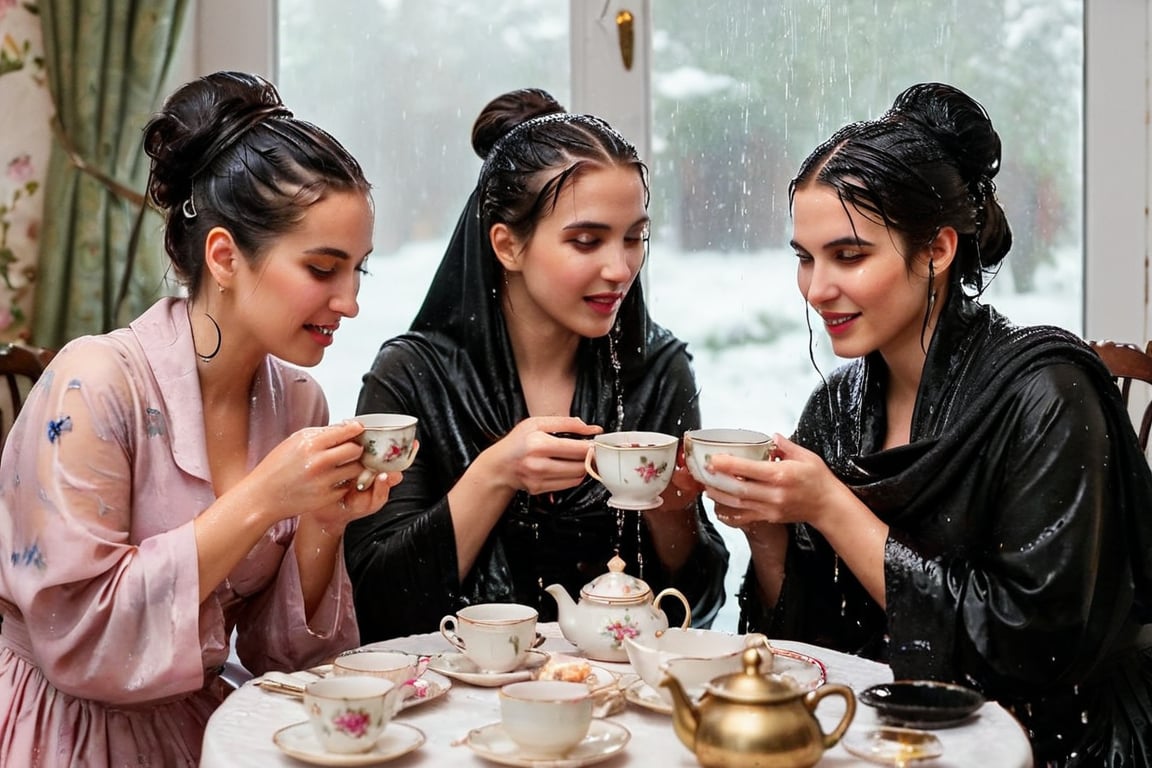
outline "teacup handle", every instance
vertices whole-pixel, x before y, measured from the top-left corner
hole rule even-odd
[[[658,593],[654,600],[654,607],[659,608],[661,599],[670,595],[679,599],[685,609],[685,617],[680,628],[685,629],[689,627],[691,620],[691,607],[689,602],[682,592],[675,588],[669,587]]]
[[[585,461],[586,471],[589,475],[602,484],[604,483],[603,479],[593,467],[595,451],[595,446],[590,446],[586,454]]]
[[[413,679],[418,679],[424,674],[431,660],[431,656],[419,656],[417,662],[415,671],[413,675]]]
[[[456,634],[456,620],[454,616],[449,615],[442,618],[440,624],[440,632],[451,644],[461,651],[465,650],[465,641]]]
[[[815,711],[820,700],[828,695],[839,695],[845,700],[845,711],[840,721],[831,733],[823,736],[823,745],[825,750],[830,749],[838,743],[853,720],[856,708],[856,703],[854,694],[850,688],[844,685],[827,683],[817,689],[809,692],[804,696],[804,704],[815,718]]]
[[[545,636],[543,636],[540,632],[536,632],[531,648],[535,649],[542,645],[546,640]]]

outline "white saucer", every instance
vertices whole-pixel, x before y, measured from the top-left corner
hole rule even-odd
[[[530,679],[534,670],[548,661],[550,654],[537,650],[529,650],[524,662],[519,668],[506,672],[485,672],[478,669],[475,664],[462,653],[454,652],[444,653],[431,657],[427,668],[464,683],[482,687],[498,687],[506,684]]]
[[[826,682],[826,670],[822,662],[805,654],[789,650],[773,647],[773,667],[770,674],[777,677],[784,678],[806,691],[818,688]],[[672,714],[672,706],[660,693],[641,680],[625,689],[625,697],[629,702],[646,709],[663,714]]]
[[[645,682],[639,680],[624,690],[626,700],[633,704],[657,713],[668,715],[672,714],[672,705],[666,701],[660,694]]]
[[[308,683],[320,678],[331,676],[331,664],[292,673],[269,672],[256,679],[254,684],[267,691],[302,699],[303,688]],[[433,701],[445,695],[452,687],[452,682],[449,678],[427,669],[415,684],[416,692],[408,695],[401,704],[400,711]]]
[[[389,723],[384,732],[371,750],[362,753],[346,754],[327,752],[320,744],[311,722],[305,721],[278,730],[273,736],[274,743],[286,754],[301,761],[324,766],[363,766],[374,765],[388,761],[418,749],[425,741],[425,733],[412,726],[396,722]]]
[[[462,742],[480,756],[500,764],[533,768],[578,768],[608,759],[623,750],[632,736],[625,727],[609,720],[594,718],[591,722],[588,734],[581,742],[563,756],[551,757],[524,754],[519,746],[506,734],[501,723],[495,723],[470,731]]]
[[[855,756],[874,763],[897,766],[901,766],[924,760],[933,760],[943,755],[943,745],[935,735],[926,731],[895,727],[882,727],[860,733],[847,733],[841,742],[845,750]]]

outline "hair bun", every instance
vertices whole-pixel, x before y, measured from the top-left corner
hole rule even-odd
[[[528,88],[506,93],[490,101],[481,112],[474,123],[472,133],[472,147],[481,160],[487,157],[496,143],[518,125],[528,120],[545,115],[566,112],[565,108],[550,94],[542,89]]]
[[[952,86],[939,83],[923,83],[909,87],[895,99],[890,114],[917,122],[930,132],[950,156],[954,158],[963,176],[970,185],[986,186],[1000,170],[1001,154],[1001,140],[984,108],[968,95]]]
[[[289,115],[275,87],[261,76],[246,73],[225,71],[212,74],[190,82],[173,93],[145,128],[144,150],[152,160],[152,177],[148,192],[152,200],[163,209],[171,209],[183,203],[189,196],[195,176],[206,167],[255,120],[279,111]]]

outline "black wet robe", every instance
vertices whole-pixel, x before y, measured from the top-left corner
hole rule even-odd
[[[796,440],[817,453],[891,529],[885,550],[886,616],[811,526],[792,526],[782,598],[773,609],[762,604],[750,569],[740,594],[743,627],[890,661],[895,678],[927,678],[965,683],[1008,706],[1029,729],[1037,764],[1152,766],[1152,652],[1136,636],[1152,618],[1152,476],[1108,371],[1084,342],[1057,328],[1017,328],[990,308],[958,296],[948,307],[930,346],[907,445],[884,451],[886,366],[876,353],[839,368],[808,402],[797,429]]]
[[[384,343],[364,381],[357,412],[402,412],[418,416],[419,454],[381,511],[350,525],[345,535],[345,558],[353,585],[361,638],[365,642],[436,629],[442,616],[477,602],[517,602],[537,607],[542,621],[556,620],[556,602],[543,588],[560,582],[576,600],[582,587],[605,571],[617,548],[630,573],[643,578],[657,592],[668,585],[677,587],[690,599],[693,625],[708,626],[723,603],[728,554],[722,540],[697,503],[700,537],[686,564],[673,574],[662,567],[640,513],[609,509],[606,489],[588,477],[576,488],[540,495],[518,492],[491,533],[466,579],[461,584],[447,494],[472,461],[528,415],[500,307],[498,263],[480,226],[473,193],[411,331]],[[607,430],[646,430],[677,435],[700,424],[696,385],[685,344],[650,321],[638,280],[621,306],[618,327],[609,337],[583,340],[578,352],[578,378],[570,414]],[[683,620],[683,609],[677,600],[664,600],[660,604],[674,624]]]

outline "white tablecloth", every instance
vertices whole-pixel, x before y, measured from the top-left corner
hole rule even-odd
[[[278,729],[307,719],[301,701],[263,690],[251,682],[234,692],[210,718],[204,739],[201,768],[299,768],[303,764],[281,753],[271,737]],[[419,750],[386,763],[391,768],[492,765],[465,746],[452,746],[471,730],[499,720],[498,689],[475,687],[456,681],[445,697],[401,711],[396,719],[423,730],[427,740]],[[944,756],[931,764],[934,768],[1027,768],[1032,765],[1029,743],[1019,723],[1000,706],[990,701],[965,725],[933,731],[944,745]],[[675,737],[669,716],[629,705],[612,719],[628,728],[632,736],[625,750],[603,765],[612,768],[659,765],[663,768],[698,768],[694,755]],[[845,684],[858,692],[873,684],[890,681],[893,676],[886,665],[803,643],[773,640],[773,644],[818,658],[826,665],[828,682]],[[437,632],[373,644],[423,654],[454,650]],[[829,733],[844,712],[841,698],[830,696],[821,701],[817,711],[823,729]],[[540,630],[548,639],[542,649],[575,655],[574,647],[561,637],[556,623],[540,624]],[[838,745],[825,753],[819,767],[858,766],[862,762]],[[872,708],[859,703],[849,732],[866,730],[878,723]],[[606,668],[628,671],[629,666],[594,662]]]

